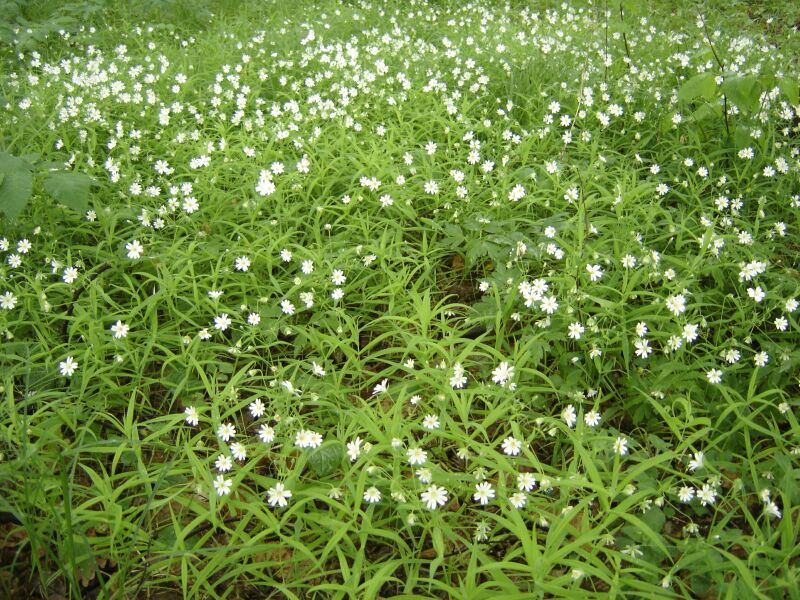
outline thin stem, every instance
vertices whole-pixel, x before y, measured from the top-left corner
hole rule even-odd
[[[626,55],[629,60],[629,64],[631,68],[636,67],[630,53],[629,45],[627,39],[626,33],[623,28],[622,34],[625,50]],[[619,12],[620,20],[624,25],[624,15],[623,4],[620,0],[619,7]]]
[[[724,73],[725,67],[717,53],[709,34],[706,22],[702,14],[700,16],[706,40],[710,47],[713,55],[721,71]],[[727,138],[730,138],[730,132],[728,116],[728,106],[727,95],[723,93],[724,115],[724,120]]]

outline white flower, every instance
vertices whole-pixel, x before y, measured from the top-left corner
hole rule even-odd
[[[293,315],[295,312],[295,307],[291,301],[287,299],[285,299],[280,302],[281,309],[284,314],[289,315]]]
[[[224,423],[219,426],[217,432],[218,437],[222,439],[226,443],[236,435],[236,431],[235,426],[231,423]]]
[[[384,392],[388,391],[388,385],[389,379],[384,379],[374,386],[373,390],[372,395],[377,395]]]
[[[586,269],[589,275],[592,282],[595,282],[602,278],[603,273],[602,269],[599,265],[595,265],[587,264]]]
[[[435,415],[428,414],[424,418],[422,424],[424,428],[432,430],[440,427],[440,423],[439,418]]]
[[[780,519],[782,515],[781,511],[777,504],[774,501],[770,500],[765,503],[764,510],[765,514],[771,517]]]
[[[276,187],[272,179],[272,173],[267,170],[262,170],[257,184],[255,190],[260,196],[269,196],[275,191]]]
[[[525,197],[526,191],[524,187],[520,184],[516,184],[511,190],[508,195],[508,199],[513,202],[518,201]]]
[[[520,454],[522,443],[514,437],[510,436],[503,440],[502,444],[502,448],[505,454],[512,456],[516,456]]]
[[[319,433],[309,430],[300,430],[296,433],[295,442],[295,446],[302,448],[315,448],[321,445],[322,441],[322,437]]]
[[[550,297],[545,297],[541,300],[540,307],[546,314],[551,315],[556,311],[559,305],[558,304],[555,296],[548,296]]]
[[[562,412],[561,417],[569,428],[573,428],[577,421],[577,414],[574,405],[570,404]]]
[[[308,275],[312,273],[314,269],[314,264],[312,260],[304,260],[301,265],[301,270],[304,274]]]
[[[643,359],[645,359],[652,353],[652,349],[649,345],[649,340],[642,338],[635,340],[634,345],[636,349],[635,354]]]
[[[698,324],[686,324],[683,328],[682,335],[683,339],[688,343],[692,343],[697,339],[698,335]]]
[[[476,491],[473,495],[473,499],[483,505],[487,505],[491,499],[495,498],[495,491],[490,482],[482,482],[476,485]]]
[[[78,276],[78,269],[75,267],[68,267],[64,269],[62,278],[65,283],[70,284],[76,280]]]
[[[585,331],[584,327],[581,323],[577,322],[572,322],[568,327],[568,337],[575,340],[579,340]]]
[[[213,483],[214,487],[216,491],[219,496],[224,496],[230,493],[232,485],[232,479],[226,479],[223,474],[219,474]]]
[[[757,303],[762,301],[766,297],[766,293],[759,285],[755,288],[748,288],[747,291],[749,297],[753,299]]]
[[[492,371],[492,381],[501,386],[505,386],[508,381],[513,377],[515,368],[506,361],[504,361]]]
[[[273,428],[266,424],[262,424],[259,430],[258,436],[262,442],[268,444],[274,441],[275,436],[275,432]]]
[[[738,350],[734,349],[730,349],[725,352],[724,359],[730,364],[735,364],[741,358],[741,354]]]
[[[67,377],[71,377],[75,372],[79,366],[77,362],[72,356],[68,356],[65,360],[59,363],[59,369],[62,376]]]
[[[614,452],[622,457],[628,453],[627,441],[628,440],[622,437],[618,437],[615,441],[613,445]]]
[[[247,453],[246,447],[242,443],[234,442],[230,447],[233,455],[236,460],[243,461],[246,459]]]
[[[406,451],[407,460],[410,465],[419,465],[424,464],[427,460],[427,453],[420,448],[411,448]]]
[[[429,510],[434,510],[439,506],[444,506],[448,499],[448,493],[446,489],[442,487],[434,485],[430,485],[423,493],[422,491],[420,498],[426,505]]]
[[[260,398],[258,398],[250,403],[248,408],[253,418],[259,418],[264,415],[265,411],[265,406],[263,402]]]
[[[362,442],[361,438],[357,436],[353,441],[347,443],[347,453],[351,461],[351,462],[355,462],[361,454],[361,446]]]
[[[16,296],[10,291],[6,291],[0,298],[0,308],[7,310],[12,310],[16,305],[18,300]]]
[[[586,425],[591,427],[595,427],[600,424],[601,419],[601,415],[596,410],[591,410],[585,414],[584,419]]]
[[[274,486],[268,489],[268,504],[273,507],[286,507],[288,503],[288,499],[292,497],[292,493],[290,490],[286,489],[284,483],[276,483]]]
[[[668,309],[676,316],[677,316],[685,312],[686,307],[685,304],[685,297],[681,294],[676,295],[668,297],[666,301],[666,305]]]
[[[231,325],[232,321],[226,312],[214,318],[214,327],[220,331],[224,331]]]
[[[467,381],[464,369],[460,362],[453,365],[453,372],[451,377],[449,381],[450,385],[455,389],[460,389],[464,387]]]
[[[313,307],[314,303],[314,293],[306,291],[299,294],[300,300],[304,303],[306,308],[309,309]]]
[[[251,263],[250,259],[246,256],[240,256],[235,259],[235,269],[239,271],[244,272],[248,271],[249,267],[250,267]]]
[[[524,507],[526,503],[527,499],[525,493],[521,492],[515,492],[509,497],[509,501],[514,508],[520,509]]]
[[[252,312],[248,314],[247,320],[248,324],[252,326],[256,326],[260,323],[261,319],[261,315],[258,313]]]
[[[517,486],[519,490],[527,492],[531,491],[536,485],[536,480],[533,474],[528,472],[519,473],[517,477]]]
[[[342,270],[334,270],[331,276],[331,282],[337,286],[341,286],[345,283],[347,279]]]
[[[199,422],[199,413],[195,406],[190,406],[185,409],[185,418],[187,423],[191,426],[197,426]]]
[[[684,486],[679,489],[678,496],[679,500],[683,503],[689,503],[694,497],[694,489],[688,486]]]
[[[187,214],[191,215],[199,209],[199,203],[197,199],[193,196],[189,196],[184,199],[182,204],[182,208]]]
[[[141,243],[137,240],[134,240],[126,244],[125,248],[127,252],[127,258],[134,260],[139,259],[144,249]]]
[[[704,452],[701,451],[694,453],[693,457],[688,464],[688,468],[693,472],[700,468],[704,467]]]
[[[215,462],[215,467],[218,471],[222,473],[230,471],[232,467],[232,460],[228,455],[220,454]]]
[[[371,503],[375,503],[379,502],[381,498],[381,494],[379,490],[374,485],[365,491],[363,497],[365,502]]]
[[[119,320],[109,328],[114,335],[114,339],[120,339],[125,338],[128,334],[130,327],[126,324]]]
[[[697,491],[697,497],[703,507],[704,506],[715,503],[716,498],[717,494],[715,489],[708,484],[704,484],[702,488]]]
[[[710,369],[706,374],[707,380],[712,384],[719,384],[722,379],[722,371],[718,369]]]
[[[311,364],[312,366],[312,371],[315,376],[319,377],[323,377],[327,374],[326,373],[325,369],[320,365],[314,361],[313,360]]]

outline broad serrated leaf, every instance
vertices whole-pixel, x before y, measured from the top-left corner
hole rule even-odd
[[[749,146],[752,142],[751,130],[747,126],[740,125],[735,129],[734,136],[734,142],[736,147],[741,149]]]
[[[311,452],[308,457],[308,463],[315,473],[317,477],[323,477],[331,473],[341,466],[344,455],[344,448],[341,442],[336,441],[332,441],[323,444]]]
[[[715,75],[712,73],[702,73],[692,77],[683,84],[678,92],[678,99],[684,101],[689,101],[699,97],[709,100],[713,99],[716,93],[716,87]]]
[[[24,209],[31,195],[33,184],[32,174],[26,170],[15,170],[15,171],[3,173],[3,180],[0,184],[0,211],[4,213],[6,217],[14,219],[18,217]]]
[[[656,534],[660,533],[666,521],[666,518],[663,512],[658,508],[650,508],[640,519]]]
[[[59,202],[72,209],[79,212],[87,210],[90,192],[90,188],[93,182],[91,177],[83,173],[55,172],[49,174],[44,183],[45,190]]]
[[[726,78],[720,87],[720,91],[728,96],[728,97],[739,109],[749,112],[753,112],[757,110],[760,104],[761,84],[755,76],[738,76]]]
[[[800,94],[798,82],[786,77],[781,77],[778,84],[781,91],[788,99],[794,105],[800,104]]]
[[[719,108],[712,105],[708,103],[703,103],[691,115],[692,119],[696,122],[701,122],[713,116],[720,114]]]

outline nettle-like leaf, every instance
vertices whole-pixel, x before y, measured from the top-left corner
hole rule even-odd
[[[24,209],[31,195],[33,186],[33,179],[31,171],[31,165],[24,160],[4,152],[0,152],[0,174],[3,178],[0,182],[0,212],[4,213],[6,217],[16,219]]]
[[[800,104],[800,87],[797,81],[786,77],[781,77],[778,84],[782,93],[786,96],[791,103],[795,105]]]
[[[682,101],[690,101],[700,97],[708,101],[712,100],[716,96],[717,86],[714,73],[707,72],[693,76],[682,85],[678,92],[678,99]]]
[[[731,101],[738,107],[743,110],[749,112],[754,112],[758,109],[760,104],[761,84],[756,76],[749,75],[745,76],[738,76],[726,78],[724,82],[720,85],[720,91],[728,96]]]
[[[337,441],[331,441],[323,444],[309,453],[308,459],[308,463],[315,473],[317,477],[323,477],[331,473],[341,466],[342,461],[344,457],[344,448],[341,442]]]
[[[55,200],[68,207],[78,212],[82,212],[87,209],[90,195],[90,188],[93,183],[93,179],[89,176],[82,173],[66,172],[53,172],[48,175],[44,182],[44,188]]]

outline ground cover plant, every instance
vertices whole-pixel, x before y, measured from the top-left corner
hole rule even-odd
[[[652,11],[635,3],[411,2],[230,3],[2,4],[0,127],[0,596],[12,598],[465,598],[608,597],[798,598],[800,451],[798,353],[800,157],[797,9],[737,3],[724,12],[694,3]]]

